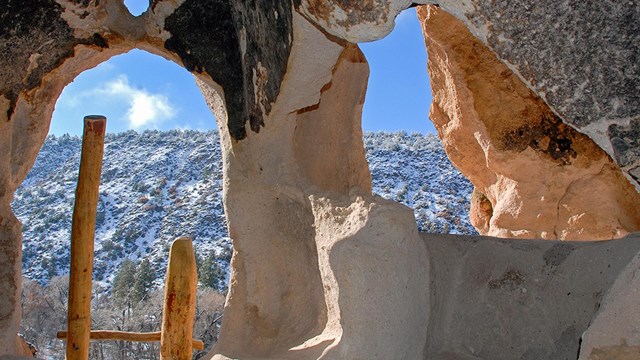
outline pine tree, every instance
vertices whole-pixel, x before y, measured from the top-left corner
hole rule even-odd
[[[202,286],[211,288],[219,290],[223,287],[219,284],[224,280],[224,273],[216,260],[215,251],[213,250],[203,259],[201,267],[199,281]]]
[[[120,264],[120,268],[114,278],[112,292],[114,301],[119,305],[122,306],[126,305],[130,307],[131,305],[132,289],[135,283],[136,277],[136,268],[135,264],[132,260],[126,259]]]
[[[132,299],[134,302],[138,302],[144,299],[152,288],[154,279],[155,279],[155,274],[152,268],[149,260],[146,257],[138,266],[136,271],[132,294]]]
[[[202,274],[201,273],[203,266],[203,261],[202,257],[196,249],[195,254],[195,258],[197,273],[198,279],[201,279]]]
[[[57,257],[55,253],[53,253],[48,257],[44,257],[42,260],[42,266],[45,271],[47,279],[50,279],[57,275]]]

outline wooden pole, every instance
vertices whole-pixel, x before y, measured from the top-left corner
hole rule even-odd
[[[71,247],[71,260],[69,286],[69,292],[66,357],[67,360],[87,360],[89,352],[90,330],[91,317],[90,312],[94,246],[95,224],[104,147],[104,137],[106,125],[106,117],[97,115],[84,117],[84,130],[80,166],[72,222]]]
[[[92,330],[90,333],[90,340],[117,340],[137,342],[159,342],[161,339],[161,332],[153,332],[145,333],[129,332],[105,330]],[[203,341],[193,339],[191,342],[193,349],[200,350],[204,350],[204,345]],[[66,339],[67,335],[67,331],[57,331],[57,339]]]
[[[162,326],[161,331],[161,360],[190,360],[192,356],[192,344],[196,299],[197,275],[195,257],[191,239],[182,237],[175,240],[171,246],[170,255],[165,283],[165,289]]]

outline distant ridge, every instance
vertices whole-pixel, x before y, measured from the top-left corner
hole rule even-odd
[[[202,255],[214,252],[220,269],[228,271],[232,243],[227,234],[222,202],[222,164],[218,132],[206,132],[173,130],[169,131],[127,132],[107,135],[98,213],[94,280],[105,282],[108,287],[121,261],[127,258],[135,261],[146,257],[150,259],[159,284],[164,275],[170,241],[181,235],[191,236],[198,253]],[[365,133],[364,140],[373,180],[374,193],[403,203],[413,208],[420,231],[475,234],[468,218],[469,196],[473,187],[449,162],[436,136],[398,133]],[[16,193],[12,208],[23,224],[23,272],[28,277],[45,283],[52,276],[68,273],[71,218],[81,145],[80,137],[64,136],[48,136],[31,172]]]

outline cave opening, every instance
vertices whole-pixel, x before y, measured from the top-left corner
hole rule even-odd
[[[373,42],[359,44],[369,64],[370,72],[362,119],[365,149],[372,177],[374,194],[393,200],[412,208],[420,231],[432,233],[477,234],[469,220],[470,198],[473,186],[451,163],[443,149],[435,128],[429,117],[429,110],[432,100],[430,82],[427,66],[427,54],[421,27],[415,8],[409,8],[399,14],[393,31],[384,38]]]
[[[420,23],[416,14],[415,8],[409,8],[400,13],[395,20],[395,27],[386,37],[372,42],[358,44],[369,63],[370,71],[365,102],[363,107],[362,126],[364,132],[377,131],[393,132],[403,130],[409,133],[413,132],[436,134],[435,128],[429,119],[429,108],[432,98],[429,77],[427,70],[427,55]]]
[[[127,8],[130,13],[134,16],[139,16],[143,14],[148,8],[149,4],[149,0],[124,0],[124,4]]]
[[[183,68],[154,54],[139,50],[134,50],[118,55],[77,76],[58,97],[47,137],[29,174],[15,193],[12,209],[23,225],[23,270],[21,334],[38,349],[41,356],[64,354],[64,342],[56,339],[56,331],[66,328],[71,222],[81,145],[82,119],[87,114],[104,114],[108,119],[96,227],[92,303],[92,326],[96,329],[142,332],[158,331],[162,320],[163,287],[171,241],[181,236],[193,238],[199,277],[197,314],[194,337],[205,341],[204,355],[217,340],[229,278],[232,245],[228,233],[222,200],[222,165],[220,141],[215,119],[193,77]],[[112,342],[91,342],[92,358],[118,354],[131,359],[145,353],[158,354],[159,344]]]

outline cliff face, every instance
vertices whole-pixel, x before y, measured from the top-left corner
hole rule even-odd
[[[364,154],[360,120],[368,73],[367,61],[354,43],[378,39],[391,30],[397,12],[415,4],[408,0],[346,2],[341,0],[239,1],[152,0],[146,13],[134,18],[119,0],[42,0],[26,2],[6,1],[0,12],[0,153],[0,297],[0,355],[19,353],[15,334],[19,323],[21,230],[9,204],[15,191],[30,169],[44,140],[55,102],[63,87],[84,70],[133,48],[140,48],[179,63],[192,71],[221,128],[225,208],[233,245],[232,279],[217,356],[275,358],[431,358],[424,341],[433,325],[431,308],[437,288],[430,285],[433,254],[419,237],[411,212],[402,206],[371,196],[371,177]],[[487,171],[482,166],[469,171],[478,188],[473,215],[479,229],[505,236],[530,235],[565,238],[615,237],[637,229],[636,214],[625,210],[638,201],[623,177],[638,189],[639,46],[639,2],[604,1],[583,3],[544,1],[528,6],[520,3],[440,0],[416,2],[436,4],[463,24],[476,39],[461,59],[455,51],[446,52],[449,41],[436,35],[446,29],[428,29],[434,50],[440,48],[435,84],[453,93],[436,96],[434,118],[438,118],[445,145],[453,155],[451,142],[469,141],[469,153],[461,143],[458,158],[482,151]],[[498,92],[510,109],[504,110],[500,103],[487,103],[451,122],[452,107],[475,105],[489,91]],[[503,82],[487,81],[489,88],[473,83],[496,72],[466,72],[474,53],[483,61],[472,64],[496,69]],[[630,333],[624,343],[599,337],[596,352],[619,346],[637,346],[638,336]],[[474,139],[447,137],[447,123],[475,129]],[[612,324],[612,311],[597,313],[598,324]],[[522,176],[514,168],[533,167],[539,176]],[[386,258],[405,260],[405,267],[385,262]],[[628,294],[616,288],[610,295],[627,299]],[[523,222],[541,224],[521,233]],[[551,203],[562,209],[547,212]],[[554,307],[555,298],[541,306]],[[588,191],[596,201],[584,200]],[[519,281],[509,274],[505,281]],[[634,321],[629,316],[615,321]]]

